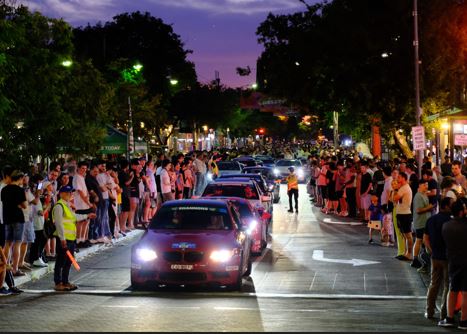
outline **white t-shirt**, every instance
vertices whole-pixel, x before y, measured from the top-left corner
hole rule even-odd
[[[402,196],[398,202],[396,208],[396,214],[411,214],[412,191],[409,185],[407,183],[405,184],[399,188],[398,193],[399,196]]]
[[[25,220],[25,222],[31,222],[32,220],[32,212],[31,207],[32,203],[31,203],[35,198],[35,197],[29,189],[25,191],[25,194],[27,203],[27,207],[24,209],[22,209]]]
[[[166,169],[162,169],[160,174],[161,180],[161,190],[162,194],[169,193],[171,193],[171,189],[172,190],[170,177]]]
[[[97,180],[100,186],[106,186],[106,184],[111,182],[109,175],[108,175],[105,173],[99,173],[96,177]],[[102,189],[101,188],[102,196],[102,197],[104,200],[109,198],[108,190],[102,191]],[[108,189],[107,187],[104,189]]]
[[[87,197],[89,197],[88,189],[87,188],[84,177],[78,174],[76,174],[73,178],[73,187],[76,191],[74,197],[74,203],[76,210],[84,210],[89,209],[89,207],[87,203],[83,200],[77,191],[77,190],[81,190],[85,195]]]
[[[392,188],[391,184],[392,182],[392,176],[390,176],[386,178],[384,182],[384,186],[383,191],[381,195],[381,205],[388,204],[388,195]]]

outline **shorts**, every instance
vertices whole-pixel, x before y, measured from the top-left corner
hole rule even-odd
[[[336,191],[336,197],[339,199],[343,198],[344,194],[344,191]]]
[[[320,192],[322,198],[324,199],[328,199],[328,187],[326,186],[318,186],[318,188]]]
[[[23,243],[30,243],[34,242],[35,238],[34,226],[32,222],[25,222],[24,224],[22,240]]]
[[[130,203],[140,204],[138,203],[140,203],[140,199],[137,197],[130,197]]]
[[[466,292],[467,290],[467,265],[462,265],[450,264],[449,262],[448,269],[450,286],[450,290],[454,292],[458,292],[461,291]]]
[[[401,232],[405,234],[407,233],[411,233],[412,231],[412,214],[398,214],[396,215],[397,219],[397,224]]]
[[[361,208],[367,211],[371,204],[371,196],[368,194],[364,195],[361,195],[360,200],[361,204]]]
[[[421,229],[417,229],[415,230],[416,238],[419,239],[423,239],[423,235],[425,231],[425,228],[419,228]]]
[[[130,210],[130,201],[128,196],[122,196],[121,211],[122,212],[129,212]]]
[[[10,242],[13,241],[13,242],[18,241],[22,241],[24,227],[24,223],[15,223],[11,224],[5,224],[5,240]]]

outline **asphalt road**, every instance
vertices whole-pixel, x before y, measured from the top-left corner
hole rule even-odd
[[[246,279],[241,292],[212,291],[180,288],[154,292],[135,292],[130,290],[130,247],[138,238],[125,241],[82,260],[80,273],[72,270],[71,280],[80,287],[72,293],[60,293],[53,291],[53,279],[51,274],[39,280],[24,285],[25,292],[18,296],[0,297],[0,331],[231,331],[371,331],[424,332],[447,331],[423,317],[425,302],[426,288],[418,272],[407,263],[393,259],[397,249],[367,244],[367,228],[349,219],[323,215],[311,205],[304,185],[300,185],[299,213],[289,213],[285,185],[281,185],[282,201],[274,206],[273,225],[267,250],[254,262],[252,276]]]

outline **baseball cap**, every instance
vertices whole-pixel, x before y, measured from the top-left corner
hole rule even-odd
[[[68,193],[73,192],[76,190],[71,186],[68,185],[61,187],[59,191],[59,193]]]

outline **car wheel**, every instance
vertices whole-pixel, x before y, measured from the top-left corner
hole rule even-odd
[[[251,257],[249,257],[248,262],[247,270],[246,271],[243,275],[243,277],[245,277],[250,276],[250,275],[252,271],[252,262]]]

